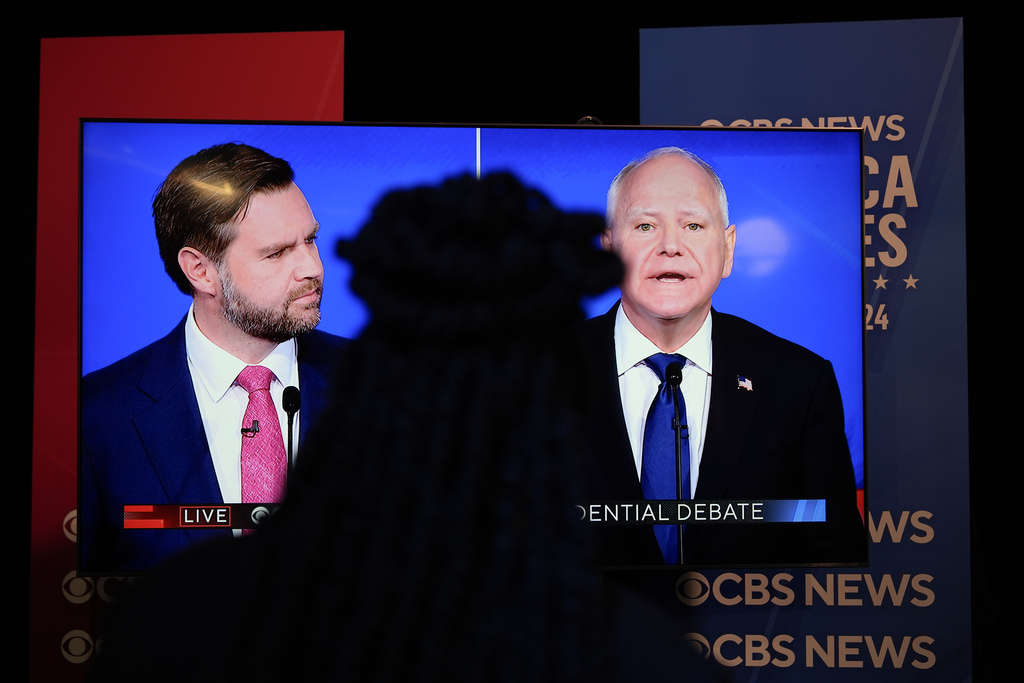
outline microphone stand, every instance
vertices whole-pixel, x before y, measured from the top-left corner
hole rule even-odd
[[[293,386],[288,386],[284,390],[282,399],[283,407],[287,414],[287,442],[288,464],[288,475],[292,471],[294,455],[293,450],[293,430],[294,418],[300,407],[301,401],[299,390]]]
[[[681,424],[678,395],[679,395],[682,376],[682,366],[679,362],[669,363],[666,369],[666,379],[672,387],[671,391],[674,413],[672,425],[675,433],[675,454],[677,499],[684,499],[683,490],[684,483],[682,479],[682,459],[684,455],[682,451],[682,438],[683,430],[688,429],[688,425]],[[682,562],[684,525],[677,525],[678,543],[680,562]],[[685,499],[689,499],[689,491],[686,491]],[[689,458],[689,453],[685,453],[685,457]],[[684,485],[689,486],[688,480]]]

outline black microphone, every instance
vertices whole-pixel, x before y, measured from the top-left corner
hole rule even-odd
[[[288,467],[289,473],[293,464],[293,426],[295,414],[299,411],[301,403],[301,396],[298,388],[294,386],[288,386],[284,388],[282,396],[282,405],[287,415],[287,435]]]
[[[672,386],[680,386],[682,378],[682,364],[678,362],[672,362],[666,366],[666,381]]]
[[[665,381],[673,388],[670,392],[672,397],[674,412],[674,416],[672,424],[676,434],[677,456],[677,461],[680,456],[680,445],[679,441],[683,429],[687,429],[687,425],[683,424],[680,420],[678,394],[678,388],[680,387],[682,378],[682,364],[679,362],[673,362],[666,365],[665,376]]]
[[[682,378],[682,363],[677,362],[673,362],[666,365],[665,376],[665,380],[671,387],[676,388],[680,387]],[[673,421],[673,426],[676,432],[678,440],[682,430],[688,429],[688,425],[682,423],[680,419],[677,392],[673,391],[671,392],[675,414]]]
[[[301,401],[300,393],[297,387],[289,386],[284,388],[282,399],[283,407],[290,419],[300,409]]]

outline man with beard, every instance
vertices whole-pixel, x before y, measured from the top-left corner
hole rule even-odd
[[[319,324],[324,271],[315,241],[319,227],[286,161],[244,144],[223,144],[202,151],[182,161],[163,182],[153,202],[157,238],[165,269],[181,291],[192,296],[190,311],[168,336],[82,379],[78,534],[81,571],[130,573],[147,569],[162,559],[212,535],[230,533],[229,528],[124,529],[124,505],[208,505],[233,503],[274,504],[283,498],[289,453],[295,451],[323,407],[333,358],[345,340],[313,330]],[[301,414],[295,414],[293,391],[284,399],[286,386],[301,390]],[[292,443],[283,442],[290,431]]]

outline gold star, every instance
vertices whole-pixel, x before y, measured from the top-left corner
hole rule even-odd
[[[916,283],[920,280],[916,278],[915,279],[911,273],[908,278],[902,280],[906,283],[906,289],[912,288],[916,289]]]
[[[886,289],[886,283],[889,281],[880,275],[877,279],[873,281],[876,285],[875,288],[876,290],[880,288],[882,289]]]

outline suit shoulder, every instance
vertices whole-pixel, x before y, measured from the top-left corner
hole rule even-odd
[[[299,347],[301,352],[310,354],[311,356],[323,354],[328,355],[333,355],[351,343],[350,339],[329,333],[316,330],[310,332],[299,337]]]
[[[581,333],[588,336],[597,335],[604,335],[612,333],[614,329],[618,304],[616,304],[612,309],[605,313],[601,314],[585,319],[577,326]]]
[[[97,395],[123,392],[126,387],[135,387],[152,362],[154,355],[167,351],[168,344],[172,343],[174,333],[154,342],[103,368],[94,371],[84,376],[81,383],[82,398],[86,399]],[[184,348],[182,341],[182,354]]]
[[[318,330],[313,330],[302,337],[305,341],[339,348],[351,343],[351,339],[326,332]]]
[[[777,364],[790,367],[797,365],[819,368],[823,365],[830,365],[828,360],[801,345],[776,335],[755,324],[737,316],[716,312],[714,315],[712,333],[715,344],[719,343],[719,339],[724,337],[728,344],[733,344],[771,356]]]

